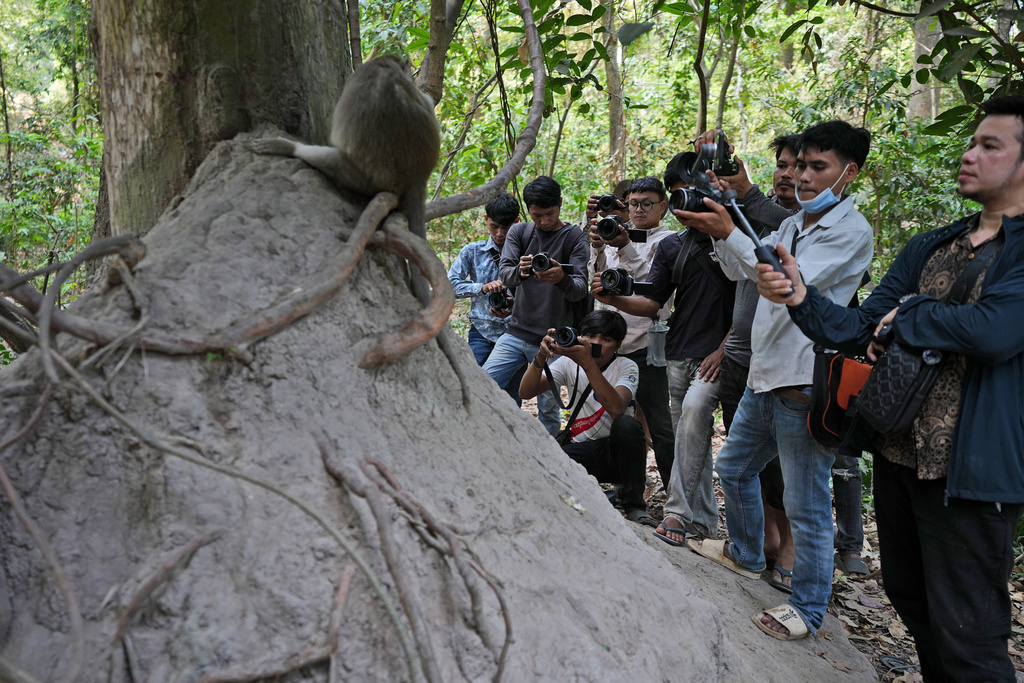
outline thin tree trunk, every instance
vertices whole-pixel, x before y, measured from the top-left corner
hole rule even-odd
[[[607,0],[605,4],[607,10],[604,17],[604,25],[607,31],[605,44],[609,58],[605,63],[608,109],[609,131],[609,152],[607,173],[614,183],[624,176],[625,168],[625,129],[621,75],[619,68],[619,44],[615,31],[614,21],[615,15],[614,11],[615,5],[614,0]]]
[[[735,70],[739,41],[739,28],[733,37],[731,42],[729,59],[727,69],[721,86],[716,118],[716,128],[721,129],[723,125],[724,112],[726,103],[728,99],[728,92]]]
[[[427,51],[422,64],[418,82],[419,87],[434,99],[435,103],[440,102],[443,95],[443,86],[447,53],[463,10],[465,0],[432,0],[431,7],[430,36]]]
[[[699,87],[699,104],[696,131],[701,132],[707,130],[707,115],[709,91],[709,86],[704,64],[704,55],[706,44],[707,29],[710,12],[710,0],[705,0],[701,16],[697,48],[694,58],[694,68],[697,75]]]
[[[10,135],[11,131],[7,103],[7,93],[3,62],[3,54],[0,50],[0,102],[2,104],[4,123],[6,163],[7,167],[8,189],[8,200],[14,200],[14,186],[13,163],[12,147]]]
[[[928,66],[918,63],[918,59],[922,56],[930,54],[940,37],[940,32],[931,25],[936,21],[934,17],[926,17],[914,22],[914,46],[913,67],[915,79],[912,83],[908,108],[908,114],[910,118],[933,119],[937,113],[936,108],[939,90],[934,84],[922,85],[916,82],[916,74]]]

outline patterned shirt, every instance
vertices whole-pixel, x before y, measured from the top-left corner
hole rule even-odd
[[[507,330],[507,320],[493,316],[489,312],[488,296],[482,293],[482,285],[500,279],[498,268],[501,251],[489,236],[488,239],[469,243],[462,249],[448,271],[448,277],[457,298],[472,297],[469,317],[472,324],[480,334],[491,342],[495,342]]]
[[[910,433],[901,437],[879,435],[882,455],[891,462],[915,469],[918,479],[931,480],[946,478],[956,427],[960,417],[966,360],[962,354],[946,353],[939,375],[914,420]],[[920,277],[918,292],[942,300],[948,297],[953,286],[979,250],[996,236],[976,246],[972,245],[970,235],[977,225],[978,215],[970,219],[964,231],[953,240],[939,247],[927,261]],[[987,265],[962,303],[973,303],[978,300],[987,270]]]

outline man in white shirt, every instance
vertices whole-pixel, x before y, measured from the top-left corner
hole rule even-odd
[[[617,236],[610,241],[600,238],[597,228],[598,218],[592,217],[589,227],[591,253],[589,264],[589,280],[606,270],[622,268],[637,282],[646,282],[659,244],[674,233],[663,225],[662,220],[667,210],[666,189],[658,178],[647,176],[633,181],[624,197],[624,204],[628,209],[631,228],[644,231],[646,242],[632,242],[625,226],[621,227]],[[622,313],[627,325],[627,334],[618,352],[638,364],[640,383],[636,396],[636,403],[643,412],[652,440],[655,457],[664,487],[668,488],[674,457],[674,438],[675,426],[669,406],[669,385],[665,366],[647,365],[648,331],[654,318]],[[668,319],[672,304],[666,303],[656,314],[656,318],[664,321]],[[595,301],[595,309],[616,310],[612,305]]]
[[[520,394],[525,400],[565,385],[570,399],[569,410],[576,414],[568,426],[570,440],[562,445],[563,451],[601,482],[619,484],[622,488],[618,495],[627,519],[649,525],[656,524],[647,513],[644,498],[646,459],[646,445],[642,427],[633,415],[632,405],[639,381],[636,363],[617,354],[628,328],[622,315],[614,311],[595,310],[582,320],[575,343],[560,346],[555,341],[556,329],[549,329],[533,362],[529,365],[520,385]]]
[[[836,451],[822,447],[808,434],[807,423],[814,356],[812,343],[791,320],[785,306],[761,298],[757,304],[751,335],[752,354],[746,390],[739,403],[730,433],[716,463],[724,494],[729,541],[689,542],[695,551],[740,574],[756,579],[765,566],[763,547],[764,523],[758,473],[778,453],[785,483],[784,503],[791,525],[796,556],[789,602],[753,616],[756,626],[773,637],[786,640],[803,637],[820,629],[831,591],[833,537],[829,478]],[[850,301],[873,257],[872,227],[854,207],[852,197],[843,194],[862,168],[870,148],[870,132],[838,120],[809,127],[803,134],[797,160],[798,199],[802,209],[763,240],[768,245],[782,243],[793,251],[806,282],[815,285],[827,298],[844,305]],[[734,224],[725,208],[706,199],[707,213],[675,212],[687,225],[711,234],[724,272],[733,279],[757,279],[754,245]]]

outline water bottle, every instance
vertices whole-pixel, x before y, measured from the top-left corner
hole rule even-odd
[[[646,361],[648,366],[659,367],[663,367],[667,364],[665,352],[667,335],[669,328],[667,322],[654,318],[647,332],[647,357]]]

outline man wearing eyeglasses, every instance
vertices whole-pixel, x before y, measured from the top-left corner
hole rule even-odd
[[[718,512],[713,488],[711,440],[714,428],[714,410],[718,403],[718,374],[723,354],[723,345],[730,328],[736,284],[727,279],[715,259],[711,238],[696,231],[669,232],[656,251],[647,277],[652,287],[642,295],[624,296],[606,294],[597,276],[592,278],[591,291],[595,299],[632,315],[649,319],[673,302],[666,345],[667,373],[675,438],[674,462],[666,486],[668,497],[665,507],[665,519],[654,534],[671,545],[683,546],[687,535],[717,536]],[[673,190],[685,184],[678,168],[682,155],[677,155],[666,169],[666,184]],[[638,194],[631,194],[630,199],[640,201]]]
[[[625,226],[620,227],[618,236],[611,240],[602,240],[597,231],[596,197],[594,201],[595,214],[590,221],[589,237],[591,250],[589,273],[591,280],[607,269],[623,268],[635,281],[646,282],[659,244],[673,234],[661,224],[667,209],[665,187],[656,177],[644,177],[633,181],[625,194],[630,223],[629,227],[645,231],[646,241],[634,243],[629,237]],[[674,456],[674,425],[669,408],[668,380],[665,368],[647,364],[648,331],[655,316],[663,320],[668,320],[669,307],[665,306],[653,316],[623,315],[627,324],[627,332],[618,353],[635,362],[639,369],[639,385],[635,398],[646,420],[653,444],[656,461],[664,484],[667,489]],[[615,310],[614,306],[597,302],[594,308]]]

